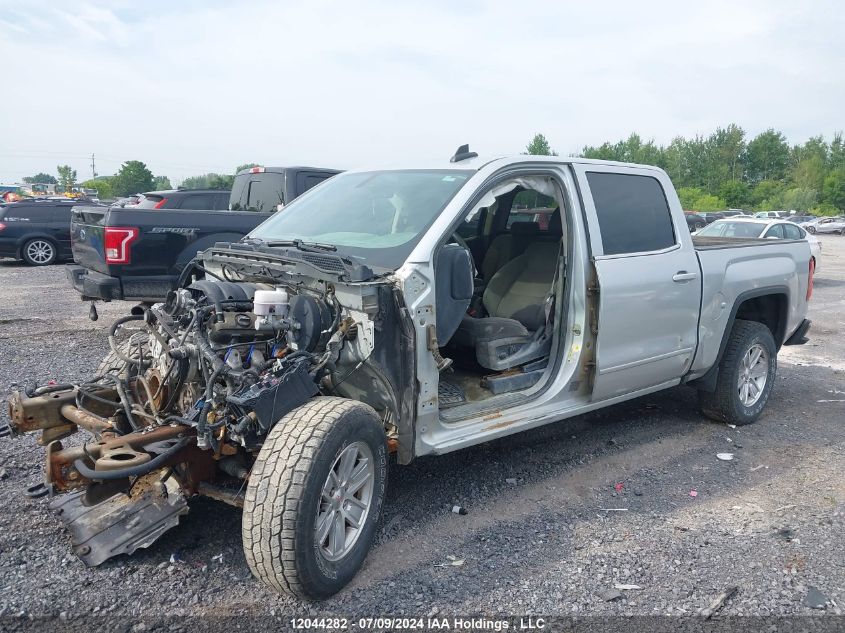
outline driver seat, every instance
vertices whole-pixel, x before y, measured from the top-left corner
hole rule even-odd
[[[492,276],[483,293],[483,304],[489,316],[477,318],[465,314],[452,340],[456,345],[474,349],[478,363],[484,368],[499,371],[512,368],[548,354],[551,346],[551,336],[546,331],[546,309],[558,264],[560,245],[559,238],[553,241],[539,241],[532,244],[526,251],[503,266]]]

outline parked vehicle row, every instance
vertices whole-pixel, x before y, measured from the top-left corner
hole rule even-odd
[[[389,455],[401,466],[423,456],[444,454],[682,384],[696,388],[704,415],[739,426],[757,421],[775,385],[780,346],[806,343],[810,323],[806,318],[814,268],[807,240],[691,234],[669,177],[660,168],[568,157],[517,156],[486,160],[462,146],[450,161],[338,174],[294,200],[239,241],[210,245],[187,265],[167,299],[115,321],[109,333],[110,352],[93,378],[11,394],[9,434],[40,432],[47,450],[44,488],[54,493],[58,519],[70,526],[73,550],[89,567],[151,543],[178,522],[192,496],[203,495],[241,507],[244,556],[254,575],[277,592],[323,599],[342,589],[360,569],[374,539],[386,495]],[[139,257],[140,231],[109,238],[115,219],[143,219],[151,250],[165,250],[171,231],[153,232],[154,226],[182,227],[148,209],[81,210],[73,244],[118,260]],[[252,209],[253,195],[270,185],[263,178],[231,195]],[[59,442],[81,428],[94,434],[93,442]],[[259,194],[255,214],[272,212],[277,204]],[[730,219],[719,222],[758,229],[758,222]],[[124,326],[134,328],[123,342],[117,337]]]
[[[151,192],[133,206],[103,208],[82,206],[74,208],[70,224],[71,242],[75,263],[67,268],[68,279],[85,300],[116,300],[159,301],[175,288],[182,270],[200,251],[218,242],[236,242],[299,195],[336,174],[336,170],[301,167],[253,167],[237,173],[231,192],[208,190]]]

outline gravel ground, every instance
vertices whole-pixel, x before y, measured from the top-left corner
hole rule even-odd
[[[678,388],[468,450],[391,469],[388,498],[377,541],[361,572],[345,591],[322,603],[300,603],[271,593],[251,577],[240,547],[240,511],[210,500],[196,499],[181,524],[148,549],[89,570],[70,553],[68,536],[42,500],[27,499],[22,489],[41,480],[43,452],[32,437],[0,444],[0,630],[28,626],[44,617],[57,618],[68,628],[139,631],[156,627],[151,621],[165,613],[180,618],[167,630],[197,628],[193,615],[208,623],[229,616],[250,616],[261,621],[250,628],[286,629],[292,616],[344,615],[349,616],[476,614],[640,615],[693,615],[729,586],[739,588],[718,613],[723,616],[841,615],[845,604],[845,299],[845,238],[823,237],[824,258],[816,279],[810,344],[781,352],[777,386],[759,423],[739,430],[708,421],[697,412],[693,390]],[[129,304],[101,304],[99,321],[93,324],[58,266],[36,270],[5,260],[0,265],[0,396],[31,381],[74,380],[89,376],[107,349],[106,328]],[[818,590],[828,602],[820,610],[809,607]],[[468,508],[467,516],[451,513],[453,503]],[[734,452],[734,461],[718,461],[719,452]]]

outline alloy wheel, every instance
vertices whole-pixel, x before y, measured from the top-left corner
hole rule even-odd
[[[746,407],[751,407],[759,400],[762,395],[768,380],[769,366],[769,361],[767,353],[763,346],[759,344],[753,344],[743,357],[740,368],[737,387],[741,403]]]
[[[338,455],[330,469],[322,490],[315,526],[315,542],[322,555],[329,561],[338,561],[348,554],[355,544],[364,527],[372,502],[375,478],[373,453],[367,443],[358,441],[349,445]]]
[[[36,264],[41,265],[49,263],[54,258],[55,250],[52,244],[45,240],[33,240],[26,245],[26,254],[30,261]]]

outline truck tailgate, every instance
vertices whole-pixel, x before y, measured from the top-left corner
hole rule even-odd
[[[70,227],[72,252],[74,261],[86,268],[102,273],[108,274],[109,268],[105,261],[103,231],[107,221],[108,207],[76,206],[72,209]]]

